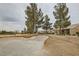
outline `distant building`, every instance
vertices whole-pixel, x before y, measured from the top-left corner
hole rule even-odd
[[[46,31],[51,34],[54,34],[54,32],[53,28],[49,29]]]
[[[70,34],[73,35],[77,35],[75,34],[79,33],[79,24],[74,24],[66,28],[70,30]]]
[[[49,30],[48,28],[47,33],[52,34],[54,34],[54,32],[53,28],[50,29]],[[46,30],[41,29],[37,32],[39,33],[43,33],[42,34],[46,33]]]
[[[72,25],[71,25],[66,28],[61,28],[61,35],[62,34],[63,34],[76,35],[78,32],[79,34],[79,24],[74,24]],[[59,34],[59,31],[60,29],[54,29],[55,33],[55,34]]]

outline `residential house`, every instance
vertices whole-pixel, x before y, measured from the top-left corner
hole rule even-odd
[[[79,33],[79,24],[73,24],[71,25],[66,28],[61,28],[61,34],[63,34],[66,35],[64,34],[71,35],[77,35],[75,34]],[[58,34],[59,34],[60,29],[54,29],[55,33]]]

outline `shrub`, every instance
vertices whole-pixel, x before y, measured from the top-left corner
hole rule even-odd
[[[77,36],[79,36],[79,32],[76,32]]]

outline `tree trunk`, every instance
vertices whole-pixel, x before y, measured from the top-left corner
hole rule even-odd
[[[60,35],[62,35],[62,30],[60,25],[59,34]]]

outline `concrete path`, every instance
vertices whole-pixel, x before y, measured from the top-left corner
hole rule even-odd
[[[34,36],[30,38],[17,37],[15,38],[16,37],[8,38],[0,38],[1,39],[0,42],[0,55],[5,56],[9,55],[10,56],[29,56],[38,55],[42,55],[42,51],[41,50],[43,46],[44,42],[48,37],[47,36],[43,36],[39,35],[40,36]],[[9,40],[6,40],[7,39]]]

